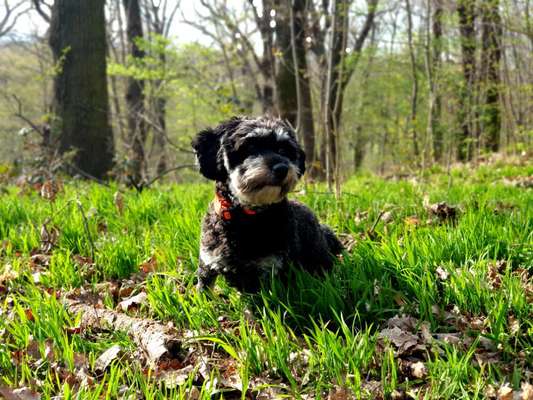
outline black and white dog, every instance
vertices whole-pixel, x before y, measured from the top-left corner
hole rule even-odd
[[[243,291],[252,292],[259,289],[262,281],[287,269],[288,264],[294,264],[312,272],[327,270],[332,266],[336,255],[342,251],[342,246],[330,228],[319,223],[313,212],[301,203],[287,200],[287,195],[295,186],[305,170],[305,154],[296,141],[294,132],[288,124],[278,118],[262,117],[257,119],[234,117],[215,128],[201,131],[192,142],[198,161],[201,173],[207,178],[216,181],[216,194],[203,221],[198,272],[198,289],[211,285],[218,274],[224,275],[228,283]]]

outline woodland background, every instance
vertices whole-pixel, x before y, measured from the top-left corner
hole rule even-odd
[[[384,174],[400,175],[435,166],[486,159],[493,151],[527,156],[533,134],[533,26],[530,0],[319,0],[199,0],[185,6],[177,0],[138,0],[81,2],[33,0],[3,0],[0,11],[0,163],[17,175],[31,167],[42,175],[53,173],[52,169],[66,168],[71,174],[102,179],[111,175],[139,188],[164,175],[183,181],[195,176],[188,168],[194,161],[188,144],[196,131],[237,114],[253,115],[268,113],[288,119],[297,130],[309,162],[309,178],[329,181],[330,186],[363,167]],[[174,27],[187,25],[184,38]],[[34,22],[35,29],[28,27],[29,15]]]

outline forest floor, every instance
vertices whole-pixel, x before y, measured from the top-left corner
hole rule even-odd
[[[165,186],[139,192],[68,180],[61,188],[50,181],[40,188],[8,186],[0,191],[0,396],[9,399],[61,398],[106,399],[225,398],[382,399],[475,399],[480,398],[533,399],[533,193],[531,187],[532,166],[494,164],[473,169],[464,167],[403,180],[385,179],[369,175],[354,177],[345,184],[340,201],[319,186],[308,186],[307,193],[297,192],[291,196],[307,204],[340,235],[348,249],[330,274],[320,278],[295,270],[286,286],[276,281],[257,295],[242,295],[219,279],[212,293],[198,293],[194,288],[201,217],[213,195],[212,184]]]

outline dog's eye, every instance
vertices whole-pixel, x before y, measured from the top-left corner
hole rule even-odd
[[[293,148],[285,145],[282,145],[278,150],[278,154],[280,155],[288,158],[291,159],[295,158],[296,156],[295,152]]]

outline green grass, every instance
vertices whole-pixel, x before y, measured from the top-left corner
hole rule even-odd
[[[132,396],[151,399],[201,397],[241,398],[239,391],[225,391],[222,377],[232,376],[244,385],[243,398],[268,389],[288,398],[326,398],[343,389],[357,398],[389,397],[397,393],[428,399],[484,398],[488,387],[508,383],[516,390],[533,375],[533,315],[532,294],[533,256],[533,195],[532,190],[504,185],[502,177],[533,175],[533,167],[485,166],[477,170],[455,169],[450,176],[436,173],[411,181],[388,181],[369,175],[355,177],[345,184],[339,201],[321,187],[309,186],[306,195],[293,195],[310,206],[323,222],[330,224],[337,233],[349,235],[357,242],[328,275],[319,278],[294,269],[288,283],[275,281],[256,296],[242,295],[219,279],[213,294],[197,293],[194,287],[201,217],[213,195],[212,184],[161,186],[141,193],[123,192],[124,209],[120,213],[113,200],[116,189],[70,181],[54,202],[46,201],[35,191],[21,195],[18,188],[9,187],[0,199],[0,387],[30,387],[47,398],[60,395],[66,398],[112,398]],[[132,286],[134,293],[145,290],[148,302],[132,314],[174,324],[183,337],[184,349],[191,352],[182,362],[195,367],[184,384],[168,388],[158,377],[161,371],[145,366],[132,339],[122,332],[77,330],[78,316],[67,313],[60,298],[80,287],[100,293],[106,307],[115,308],[119,299],[100,284],[107,281]],[[413,353],[400,351],[380,334],[394,315],[414,316],[420,347]],[[29,258],[41,245],[40,228],[48,220],[48,228],[57,227],[59,235],[48,265],[36,266]],[[457,220],[429,223],[424,197],[431,203],[444,201],[461,209]],[[121,345],[123,352],[103,373],[95,370],[95,359],[115,343]],[[157,269],[139,281],[139,265],[152,256],[157,260]],[[422,360],[428,373],[419,378],[410,372],[411,363]],[[83,265],[74,256],[92,256],[97,266]],[[207,378],[199,372],[202,356],[210,366]],[[442,336],[453,332],[462,343],[447,343]],[[383,211],[391,211],[391,221],[375,221]],[[79,370],[83,367],[89,384],[80,386]],[[433,340],[424,340],[423,330],[433,333]],[[449,274],[445,279],[439,278],[436,268]],[[218,389],[209,383],[209,377],[218,379]],[[420,224],[412,224],[406,218],[415,216]]]

